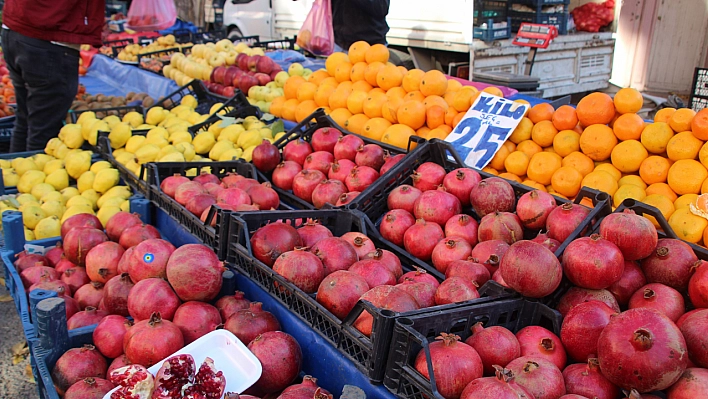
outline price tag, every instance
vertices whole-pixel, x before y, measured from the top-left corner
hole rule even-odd
[[[484,168],[491,160],[504,143],[513,132],[530,107],[526,104],[519,103],[483,92],[481,92],[464,117],[444,141],[450,142],[467,166],[478,169]]]
[[[44,255],[49,248],[37,245],[31,244],[25,244],[24,248],[27,253],[30,254],[35,254]]]

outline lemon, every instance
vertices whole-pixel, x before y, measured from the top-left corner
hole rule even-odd
[[[156,146],[161,149],[162,148],[169,145],[169,142],[165,139],[161,137],[156,137],[152,139],[148,138],[148,140],[147,138],[143,145],[147,145],[151,144]]]
[[[98,136],[98,132],[110,132],[110,129],[107,123],[103,121],[99,121],[92,125],[90,130],[86,139],[90,144],[95,146],[97,144]]]
[[[78,206],[68,207],[61,219],[61,223],[63,223],[69,218],[77,214],[94,214],[93,210],[90,206],[84,205],[76,205]]]
[[[85,151],[67,158],[65,161],[65,168],[69,175],[70,176],[75,179],[79,179],[81,175],[85,172],[89,171],[91,164],[91,152]]]
[[[252,160],[252,153],[256,146],[253,146],[246,148],[241,156],[241,158],[245,160],[247,162],[251,162]]]
[[[223,129],[222,129],[219,135],[218,140],[228,140],[236,144],[238,138],[240,134],[246,131],[243,126],[239,124],[233,124]]]
[[[159,162],[185,162],[185,159],[183,154],[179,152],[175,151],[173,152],[168,154],[159,159]]]
[[[131,153],[135,153],[142,145],[146,138],[145,136],[132,136],[128,141],[125,146],[125,150]]]
[[[34,230],[35,239],[40,239],[60,236],[61,232],[61,225],[60,220],[58,216],[49,216],[38,222]]]
[[[28,204],[23,207],[22,212],[23,222],[25,226],[30,229],[34,229],[39,222],[41,220],[47,217],[46,213],[42,209],[38,204]]]
[[[67,124],[61,128],[58,137],[68,148],[73,149],[81,147],[85,141],[82,134],[82,129],[81,125],[75,124]]]
[[[24,175],[26,172],[31,170],[38,171],[42,170],[42,168],[39,168],[37,164],[35,163],[33,159],[29,158],[19,158],[12,161],[12,166],[20,177]]]
[[[185,142],[187,143],[191,143],[192,141],[192,137],[190,133],[185,131],[186,132],[176,132],[170,135],[168,142],[169,141],[172,145]]]
[[[98,210],[96,215],[103,225],[105,226],[112,216],[113,217],[116,213],[121,212],[120,206],[105,206]]]
[[[221,154],[230,149],[234,149],[234,144],[230,141],[224,140],[222,141],[218,141],[212,148],[209,153],[209,157],[213,160],[217,160],[220,158]]]
[[[114,158],[120,155],[121,154],[129,152],[124,149],[126,148],[119,148],[121,149],[116,149],[112,151],[113,156]],[[97,172],[96,170],[95,172]]]
[[[81,175],[77,181],[77,185],[78,193],[82,193],[87,190],[92,188],[94,183],[96,174],[91,171],[87,171]]]
[[[176,148],[172,145],[168,145],[160,149],[160,151],[157,156],[158,157],[155,158],[160,159],[166,155],[167,155],[173,152],[177,152]]]
[[[240,159],[243,153],[243,150],[239,148],[232,148],[222,153],[218,159],[218,161],[228,161],[235,160]]]
[[[50,185],[56,190],[61,190],[69,186],[69,177],[67,171],[64,169],[58,169],[48,175],[45,179],[45,183]],[[39,195],[38,198],[42,198]]]
[[[143,117],[140,113],[133,111],[126,113],[121,121],[129,123],[133,128],[136,128],[144,123]]]
[[[138,130],[149,130],[155,128],[156,126],[148,124],[141,124],[135,129]]]
[[[171,134],[178,132],[188,131],[188,130],[191,125],[187,122],[182,122],[178,123],[171,126],[167,128],[168,133]]]
[[[276,141],[285,136],[286,134],[286,132],[279,132],[281,133],[277,133],[274,137],[275,142]]]
[[[64,167],[64,161],[60,159],[53,159],[45,164],[43,171],[46,175],[48,175],[55,171]]]
[[[89,189],[81,193],[80,197],[82,197],[90,202],[91,207],[93,210],[97,209],[97,201],[100,197],[100,194],[93,189]],[[76,200],[80,205],[84,201],[80,201]],[[75,202],[75,203],[71,205],[77,205],[77,202]]]
[[[26,194],[21,194],[15,198],[17,202],[21,205],[24,205],[30,203],[35,204],[39,204],[38,200],[35,197],[28,193],[24,193]]]
[[[2,170],[2,174],[4,185],[4,187],[14,187],[18,184],[20,177],[14,169],[10,168],[9,169],[3,168]]]
[[[110,163],[106,161],[100,161],[92,164],[89,170],[94,173],[98,173],[99,171],[105,169],[110,168],[112,167]]]
[[[48,162],[55,159],[54,157],[43,153],[37,153],[39,154],[35,154],[32,158],[37,166],[38,166],[39,170],[43,170],[47,162]]]
[[[216,139],[218,137],[220,133],[223,129],[220,125],[222,124],[220,123],[213,123],[207,130],[207,131],[212,133]]]
[[[65,199],[60,191],[52,191],[45,194],[40,198],[39,203],[43,204],[47,202],[56,201],[60,202],[63,206],[66,202],[66,199]]]
[[[25,174],[21,175],[17,184],[17,188],[20,193],[29,193],[34,186],[44,182],[46,176],[43,171],[33,170],[28,170]]]
[[[167,140],[170,136],[168,132],[165,128],[161,127],[157,127],[148,131],[147,135],[146,133],[146,138],[149,140],[154,140],[158,138],[161,138]]]
[[[193,145],[197,154],[205,154],[209,153],[212,148],[215,144],[216,140],[213,133],[209,132],[202,132],[197,135],[192,142]]]
[[[148,110],[145,120],[146,124],[156,125],[163,121],[165,117],[162,107],[153,107]]]
[[[254,129],[252,130],[248,130],[240,135],[237,141],[236,145],[242,149],[246,149],[252,146],[256,146],[261,143],[263,139],[260,134],[259,130]]]
[[[64,159],[69,151],[69,149],[64,143],[60,143],[55,150],[53,155],[57,158],[60,159]]]
[[[50,139],[47,143],[44,150],[46,154],[53,156],[55,156],[55,151],[57,147],[61,144],[63,144],[59,138],[55,136],[55,138]]]
[[[105,193],[111,188],[118,184],[120,178],[119,173],[117,169],[110,168],[99,171],[96,175],[93,184],[93,188],[96,192],[101,193]]]
[[[97,119],[96,118],[95,113],[92,111],[85,111],[80,114],[78,118],[76,123],[80,125],[82,125],[86,122]]]
[[[106,199],[102,202],[102,206],[101,208],[108,206],[121,206],[125,199],[124,199],[120,197],[111,197]]]
[[[130,198],[131,194],[128,188],[124,186],[116,186],[100,197],[97,202],[97,205],[100,209],[109,199],[116,198],[120,198],[126,200]],[[123,191],[112,191],[119,188]]]
[[[266,127],[261,127],[263,128],[259,128],[258,130],[262,138],[267,139],[273,139],[273,135],[272,130]]]
[[[47,201],[40,206],[47,216],[55,216],[61,218],[66,210],[65,205],[58,201]]]
[[[215,113],[217,110],[223,106],[223,103],[217,103],[213,105],[212,105],[209,112],[211,114]]]
[[[186,161],[192,161],[195,157],[195,151],[194,147],[191,143],[187,143],[185,142],[183,143],[179,143],[175,145],[175,149],[179,152],[182,153]]]
[[[111,129],[117,124],[122,123],[120,118],[118,116],[114,115],[110,115],[104,118],[103,117],[103,121],[107,123],[110,129]]]
[[[132,136],[132,131],[131,126],[127,123],[118,123],[112,127],[108,136],[110,142],[111,148],[116,149],[124,147],[125,145]]]
[[[33,241],[35,240],[35,236],[33,231],[28,229],[25,226],[24,228],[24,232],[25,240],[26,242]]]
[[[135,162],[135,160],[131,160],[125,164],[125,167],[130,171],[137,176],[140,176],[141,170],[141,165]]]
[[[199,123],[202,117],[203,116],[196,112],[191,112],[186,119],[191,125],[195,125],[195,124]]]
[[[2,159],[0,159],[0,168],[3,169],[7,169],[12,168],[12,165],[10,160]]]
[[[93,202],[88,198],[83,196],[83,195],[79,195],[71,198],[66,202],[66,207],[69,208],[79,205],[87,206],[88,207],[93,208]]]
[[[121,164],[124,165],[131,161],[135,161],[135,154],[127,152],[125,152],[115,156],[116,161]]]
[[[141,147],[136,151],[135,156],[138,164],[144,164],[150,162],[154,162],[161,148],[154,144],[146,144]]]
[[[71,198],[75,196],[80,195],[80,193],[77,188],[73,187],[68,187],[60,191],[65,203]]]
[[[192,109],[194,109],[197,107],[198,103],[195,97],[191,95],[187,95],[182,98],[180,105],[183,105]]]
[[[130,201],[128,200],[124,200],[120,207],[121,210],[125,212],[130,212]]]

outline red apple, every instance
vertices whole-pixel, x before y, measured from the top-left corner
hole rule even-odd
[[[223,90],[222,95],[226,97],[230,98],[234,96],[235,88],[232,86],[225,86]]]
[[[242,53],[241,53],[237,56],[236,60],[237,66],[242,70],[247,72],[248,68],[249,61],[251,57],[246,54]]]
[[[226,72],[224,78],[224,84],[227,85],[231,84],[231,83],[236,75],[238,69],[235,67],[229,66],[226,70]]]
[[[245,75],[243,76],[242,76],[240,80],[239,89],[244,93],[248,93],[248,90],[253,86],[259,85],[257,79],[251,76]]]
[[[255,72],[256,71],[256,67],[259,60],[262,56],[258,55],[254,55],[250,57],[248,64],[248,69]]]
[[[233,78],[231,83],[232,85],[233,86],[237,88],[239,87],[241,78],[245,75],[243,73]]]
[[[220,84],[217,83],[215,87],[215,92],[220,95],[223,95],[224,86]]]
[[[267,74],[263,73],[255,73],[254,76],[257,80],[259,86],[264,86],[271,81],[271,77]],[[264,58],[268,58],[266,57],[261,57]]]
[[[215,68],[214,69],[212,73],[212,81],[216,83],[222,84],[226,81],[224,80],[227,69],[224,67],[220,66]]]
[[[274,62],[268,57],[267,56],[263,56],[258,58],[258,60],[256,64],[256,70],[261,73],[265,74],[269,74],[273,69]]]

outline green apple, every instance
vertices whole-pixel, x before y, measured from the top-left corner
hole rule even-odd
[[[291,76],[297,75],[301,77],[304,73],[304,69],[301,64],[297,63],[294,63],[289,66],[288,70],[288,74]]]
[[[271,102],[276,98],[281,96],[282,95],[274,90],[270,90],[272,91],[267,92],[264,97],[264,100],[268,102]]]
[[[262,112],[267,113],[268,113],[270,108],[270,102],[260,101],[259,101],[255,104]]]
[[[288,72],[282,71],[277,73],[275,77],[275,81],[278,85],[280,88],[284,87],[285,83],[290,76]]]
[[[274,81],[272,81],[268,83],[264,86],[270,89],[274,89],[278,88],[278,84]]]

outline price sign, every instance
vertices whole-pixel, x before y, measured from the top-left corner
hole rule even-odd
[[[513,132],[529,108],[528,104],[523,104],[489,94],[485,92],[481,92],[464,117],[445,140],[451,143],[466,165],[478,169],[484,168],[491,160],[504,143]]]

